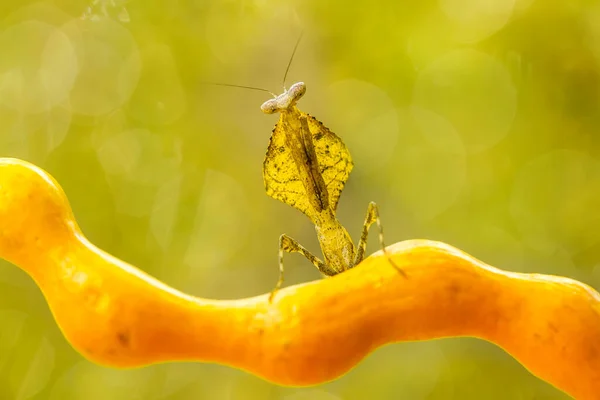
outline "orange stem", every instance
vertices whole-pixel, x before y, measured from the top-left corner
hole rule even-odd
[[[380,252],[369,257],[358,267],[331,278],[286,288],[277,293],[273,303],[269,304],[267,294],[252,298],[229,301],[203,299],[185,295],[95,247],[80,232],[62,189],[46,172],[26,162],[14,159],[0,159],[0,256],[24,269],[40,287],[62,332],[75,349],[94,362],[115,367],[135,367],[160,362],[188,360],[220,363],[243,369],[277,383],[287,385],[311,385],[331,380],[345,373],[376,348],[391,342],[425,340],[445,337],[470,336],[490,341],[505,349],[534,374],[579,399],[600,399],[600,294],[584,284],[570,279],[543,275],[506,272],[491,267],[447,244],[424,240],[410,240],[388,247],[394,262],[407,273],[406,278],[397,272]]]

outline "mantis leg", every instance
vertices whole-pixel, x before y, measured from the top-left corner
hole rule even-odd
[[[276,292],[282,287],[284,280],[284,275],[283,258],[284,252],[292,253],[293,252],[299,252],[305,257],[324,275],[333,275],[331,269],[327,265],[301,245],[294,239],[282,233],[279,240],[279,278],[274,289],[272,291],[269,299],[271,302]]]
[[[379,241],[384,254],[392,266],[399,272],[406,277],[406,273],[392,261],[386,249],[381,221],[379,217],[379,213],[378,208],[375,202],[370,202],[368,208],[367,213],[361,234],[360,240],[357,246],[357,250],[354,262],[353,267],[359,264],[364,259],[368,236],[368,232],[371,225],[376,222],[379,230]]]

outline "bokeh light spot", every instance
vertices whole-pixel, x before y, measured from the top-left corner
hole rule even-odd
[[[160,136],[145,129],[128,129],[110,136],[99,133],[95,139],[98,157],[106,173],[119,212],[129,215],[139,217],[147,215],[151,212],[158,185],[170,179],[177,172],[178,162],[175,156],[169,157],[164,155]]]
[[[131,370],[121,370],[108,368],[96,365],[86,361],[81,361],[64,373],[57,380],[50,393],[49,400],[73,399],[102,400],[110,399],[117,400],[145,400],[153,397],[153,391],[162,389],[162,384],[157,383],[155,390],[151,385],[151,381],[154,374],[154,368],[147,368]]]
[[[0,59],[0,104],[23,113],[40,113],[48,110],[67,99],[78,71],[78,67],[74,49],[70,40],[67,36],[54,26],[38,21],[27,21],[9,27],[0,36],[0,48],[2,52]]]
[[[206,274],[214,274],[242,247],[247,237],[250,218],[250,209],[242,185],[230,176],[220,171],[212,170],[207,170],[202,193],[198,207],[190,244],[185,257],[185,263],[190,267],[190,284],[187,289],[194,291],[206,284]]]
[[[526,243],[531,247],[545,254],[552,254],[560,249],[564,250],[572,254],[600,242],[600,206],[600,162],[583,152],[572,150],[555,150],[539,156],[523,166],[516,176],[511,196],[510,212]]]
[[[362,81],[352,79],[339,81],[328,87],[325,94],[327,107],[324,114],[315,117],[335,133],[342,138],[349,150],[355,165],[360,165],[360,169],[353,173],[365,173],[365,171],[379,171],[382,166],[386,164],[392,155],[398,141],[399,129],[398,115],[393,103],[387,94],[375,85]]]
[[[515,0],[439,0],[439,4],[441,9],[450,22],[452,34],[457,42],[468,43],[475,43],[480,41],[499,31],[506,25],[510,18],[515,4]]]
[[[123,105],[130,97],[137,84],[141,67],[140,57],[137,46],[130,32],[117,22],[107,17],[96,21],[75,19],[65,25],[62,30],[68,35],[75,47],[80,70],[71,93],[71,103],[74,112],[91,116],[98,116],[106,114]]]
[[[496,144],[509,133],[516,113],[517,99],[517,92],[506,69],[498,62],[486,54],[473,50],[456,50],[439,58],[420,73],[414,88],[413,105],[430,110],[447,119],[454,127],[461,137],[467,151],[476,152],[488,149]],[[426,129],[429,122],[423,119],[419,124]],[[416,115],[417,120],[422,118]]]
[[[401,202],[417,220],[424,221],[434,218],[449,208],[457,199],[466,181],[466,165],[465,152],[459,137],[451,124],[442,117],[429,111],[413,108],[405,117],[402,139],[399,144],[394,161],[394,169],[395,177],[391,189],[392,196]],[[430,129],[426,134],[420,129],[414,116],[420,117],[427,122],[426,127]]]
[[[157,45],[142,49],[141,54],[143,65],[139,84],[133,95],[128,107],[130,115],[143,124],[156,125],[166,125],[175,122],[186,110],[186,95],[181,83],[177,67],[170,50],[166,45]]]

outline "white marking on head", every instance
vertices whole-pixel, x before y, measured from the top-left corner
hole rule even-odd
[[[283,111],[295,105],[298,100],[303,96],[306,91],[306,85],[302,82],[297,82],[291,86],[288,90],[276,97],[265,102],[261,105],[261,109],[265,114],[270,114]]]

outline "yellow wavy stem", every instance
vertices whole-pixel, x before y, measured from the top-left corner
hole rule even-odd
[[[90,360],[100,364],[122,368],[179,360],[215,362],[243,369],[276,383],[287,385],[311,385],[331,380],[343,374],[376,348],[387,343],[457,336],[471,336],[490,341],[503,348],[537,376],[578,399],[600,399],[600,294],[584,284],[562,277],[507,272],[491,267],[455,248],[439,242],[416,240],[401,242],[389,248],[394,262],[406,271],[408,278],[401,277],[380,253],[373,255],[356,268],[334,277],[280,290],[272,305],[267,302],[268,295],[231,301],[210,300],[185,295],[95,247],[80,232],[65,195],[55,180],[42,170],[21,160],[0,158],[0,256],[24,269],[40,287],[61,330],[73,347]]]

